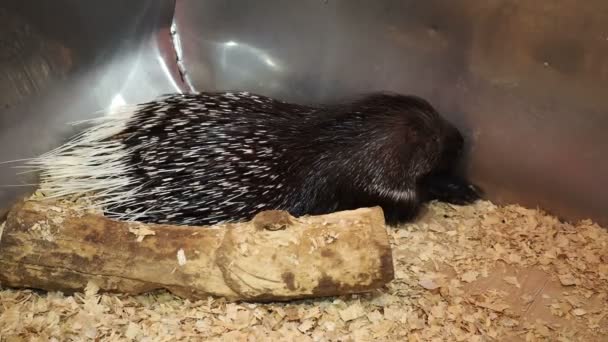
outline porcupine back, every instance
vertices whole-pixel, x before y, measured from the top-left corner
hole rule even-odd
[[[203,93],[170,95],[137,106],[125,107],[123,112],[102,118],[74,140],[34,161],[42,170],[42,190],[52,196],[95,192],[107,215],[119,219],[156,223],[203,225],[248,219],[264,209],[286,209],[293,215],[318,214],[381,204],[389,220],[410,218],[419,204],[418,183],[421,178],[437,169],[452,149],[460,149],[462,139],[457,131],[443,120],[427,102],[416,97],[382,93],[370,94],[350,103],[328,106],[306,106],[287,103],[245,92],[235,93]]]

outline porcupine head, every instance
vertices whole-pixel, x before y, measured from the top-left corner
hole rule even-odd
[[[92,121],[93,126],[63,146],[31,162],[42,171],[42,189],[53,197],[93,192],[108,216],[120,219],[157,223],[205,225],[250,219],[260,211],[275,209],[288,211],[295,216],[320,214],[380,205],[389,224],[404,222],[414,217],[423,201],[437,199],[459,204],[477,199],[477,193],[467,182],[456,176],[453,171],[462,151],[463,139],[459,131],[439,115],[428,102],[417,97],[385,93],[368,94],[350,102],[324,106],[308,106],[289,103],[246,92],[218,92],[169,95],[144,104],[126,107],[119,113]]]
[[[459,169],[465,140],[459,130],[442,116],[426,101],[418,97],[389,93],[376,93],[367,95],[347,105],[326,108],[336,117],[334,122],[326,123],[327,135],[332,135],[336,141],[351,141],[353,145],[336,143],[339,147],[333,155],[335,168],[326,173],[336,177],[332,181],[336,188],[331,190],[336,194],[342,194],[334,203],[341,203],[334,210],[380,205],[383,209],[387,223],[396,224],[410,220],[418,213],[422,203],[435,199],[457,204],[468,204],[479,198],[479,190],[460,175]],[[324,136],[323,127],[318,134]],[[331,198],[327,193],[322,198]],[[326,146],[330,151],[334,146]]]

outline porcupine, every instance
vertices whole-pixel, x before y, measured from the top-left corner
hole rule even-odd
[[[41,170],[41,190],[52,198],[93,192],[108,217],[154,223],[185,225],[205,225],[246,220],[263,210],[284,210],[295,216],[323,214],[362,207],[382,206],[387,224],[394,225],[414,218],[425,201],[438,200],[459,204],[471,203],[479,198],[479,190],[454,172],[463,148],[464,137],[424,99],[414,96],[383,92],[370,93],[349,102],[330,105],[305,105],[290,103],[246,92],[208,92],[166,95],[149,102],[123,108],[121,112],[94,120],[92,126],[62,146],[30,162]]]

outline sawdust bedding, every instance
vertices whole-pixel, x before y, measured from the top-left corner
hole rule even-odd
[[[84,293],[68,296],[57,293],[40,293],[28,290],[0,289],[0,341],[122,341],[126,340],[151,341],[203,340],[250,341],[511,341],[608,341],[608,231],[588,221],[567,224],[541,212],[516,206],[499,207],[487,202],[479,202],[470,206],[460,207],[439,203],[428,205],[426,214],[415,222],[398,228],[390,228],[396,277],[386,288],[373,293],[275,304],[229,303],[217,297],[195,302],[181,299],[164,292],[135,296],[101,294],[90,285]]]

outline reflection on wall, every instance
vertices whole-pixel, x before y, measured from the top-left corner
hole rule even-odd
[[[11,107],[28,98],[35,95],[42,90],[51,85],[51,81],[63,78],[71,70],[73,63],[72,52],[58,42],[49,39],[32,27],[19,16],[7,10],[0,8],[0,67],[0,106]]]

